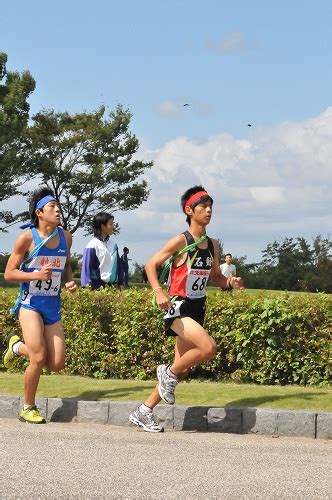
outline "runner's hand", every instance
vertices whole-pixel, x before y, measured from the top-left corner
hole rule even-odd
[[[158,307],[164,310],[166,310],[170,309],[171,305],[169,297],[165,293],[162,289],[155,290],[156,302],[158,306]]]
[[[242,289],[244,288],[244,284],[242,278],[238,277],[232,277],[230,280],[230,285],[233,289],[238,290],[238,289]]]
[[[52,278],[52,265],[53,264],[49,263],[45,265],[37,272],[39,280],[44,281]]]
[[[70,293],[74,293],[77,289],[77,286],[75,282],[74,281],[70,281],[70,282],[65,283],[65,287]]]

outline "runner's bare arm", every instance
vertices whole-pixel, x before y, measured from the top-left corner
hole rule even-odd
[[[156,253],[152,256],[146,264],[145,268],[149,282],[153,290],[156,295],[156,300],[159,307],[163,309],[167,309],[171,307],[170,303],[169,298],[162,289],[158,279],[158,267],[164,263],[167,259],[177,253],[186,246],[186,241],[185,236],[182,234],[176,236],[170,240]]]
[[[15,243],[14,248],[8,260],[4,275],[5,280],[8,281],[18,283],[27,282],[37,280],[46,280],[51,278],[52,272],[52,267],[50,263],[44,266],[38,271],[33,273],[22,271],[19,268],[24,259],[31,249],[33,238],[30,231],[22,234],[18,237]]]

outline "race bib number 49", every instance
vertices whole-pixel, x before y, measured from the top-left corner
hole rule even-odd
[[[36,296],[55,296],[59,294],[61,283],[61,273],[59,272],[53,271],[50,279],[46,280],[35,280],[30,282],[29,287],[29,294]]]

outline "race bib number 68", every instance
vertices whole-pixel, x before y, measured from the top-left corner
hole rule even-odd
[[[183,302],[182,300],[177,300],[172,304],[171,308],[166,311],[164,315],[164,319],[170,319],[175,318],[180,316],[180,307]]]
[[[188,275],[187,281],[186,292],[187,297],[195,299],[196,298],[203,298],[206,294],[206,286],[207,282],[210,272],[209,270],[200,270],[192,269]]]

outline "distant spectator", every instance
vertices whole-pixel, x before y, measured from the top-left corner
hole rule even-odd
[[[93,217],[92,226],[94,237],[89,242],[84,250],[82,262],[81,283],[82,287],[89,286],[94,290],[98,290],[103,286],[117,284],[122,288],[123,282],[123,272],[121,260],[119,256],[117,244],[109,240],[113,232],[113,216],[105,212],[100,212]]]
[[[236,277],[236,267],[232,262],[232,254],[228,253],[225,256],[225,261],[224,263],[220,265],[220,270],[222,275],[228,278]],[[223,291],[230,291],[232,290],[231,286],[226,288],[222,288]],[[243,281],[241,280],[239,289],[243,289],[244,288]]]
[[[144,267],[143,266],[142,275],[142,283],[146,283],[144,284],[148,283],[148,280],[146,272]]]
[[[221,273],[228,278],[237,276],[236,275],[236,267],[232,262],[232,255],[229,253],[228,252],[225,256],[225,262],[222,264],[220,266]]]
[[[122,267],[124,275],[124,282],[125,286],[128,286],[129,276],[129,265],[128,261],[132,259],[129,259],[128,257],[129,249],[126,247],[123,248],[123,253],[121,257]]]

